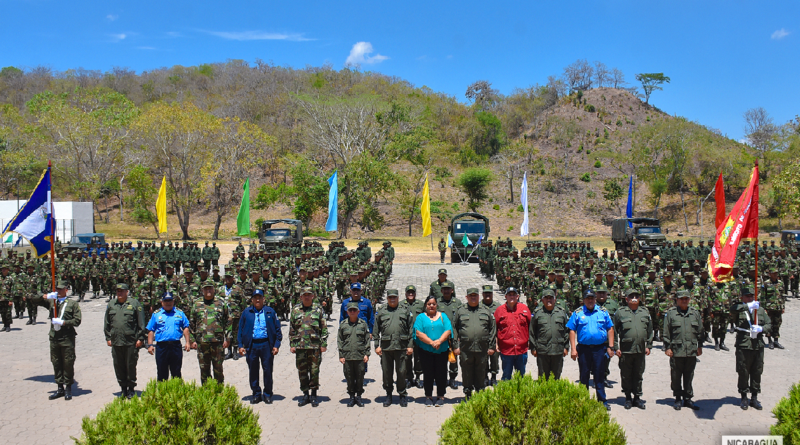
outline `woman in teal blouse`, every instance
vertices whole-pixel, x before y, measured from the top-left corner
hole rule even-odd
[[[446,392],[449,342],[448,342],[452,329],[451,323],[447,316],[437,310],[438,306],[435,296],[429,296],[425,301],[425,313],[417,316],[414,324],[415,342],[420,348],[420,357],[423,371],[424,387],[426,398],[426,406],[434,406],[439,407],[443,406],[444,396]],[[437,388],[437,397],[434,401],[432,395],[434,381]]]

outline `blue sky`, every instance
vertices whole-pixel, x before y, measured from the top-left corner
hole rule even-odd
[[[639,72],[665,72],[673,81],[650,99],[652,103],[666,112],[681,115],[740,139],[743,132],[743,111],[762,105],[780,125],[800,113],[797,77],[800,72],[800,1],[674,1],[670,2],[612,1],[505,2],[448,1],[360,2],[249,1],[245,2],[157,1],[118,2],[102,1],[3,0],[0,4],[0,66],[32,67],[45,64],[57,70],[76,68],[107,70],[116,65],[140,71],[177,64],[187,66],[230,59],[261,60],[298,68],[329,63],[339,70],[348,59],[360,61],[363,69],[397,76],[462,99],[467,86],[475,80],[486,79],[502,92],[547,81],[547,75],[560,74],[567,64],[582,58],[622,69],[631,84]]]

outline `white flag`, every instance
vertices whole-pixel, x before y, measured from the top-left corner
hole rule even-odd
[[[528,198],[527,171],[524,175],[521,187],[520,195],[521,203],[523,207],[524,217],[522,224],[520,228],[520,236],[527,236],[529,233],[528,203]]]

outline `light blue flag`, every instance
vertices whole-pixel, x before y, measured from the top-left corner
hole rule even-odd
[[[338,228],[338,171],[335,171],[333,175],[328,179],[329,187],[330,185],[329,193],[328,214],[328,218],[325,227],[326,231],[336,231]]]
[[[484,237],[484,235],[480,235],[479,239],[477,240],[476,247],[481,245],[482,241]]]
[[[521,203],[523,207],[524,217],[522,224],[520,228],[520,236],[527,236],[529,233],[529,227],[528,204],[528,192],[527,175],[527,171],[524,175],[520,193]]]
[[[450,233],[448,231],[447,245],[448,247],[452,247],[454,243],[454,242],[452,238]]]
[[[633,218],[633,180],[632,175],[630,177],[628,197],[626,212],[626,218]],[[628,225],[630,227],[632,227],[632,224],[629,220]]]
[[[48,168],[43,174],[39,182],[33,191],[29,199],[22,207],[6,227],[1,236],[5,236],[8,232],[14,232],[28,240],[37,257],[42,257],[50,252],[54,227],[54,217],[52,208],[50,168]]]

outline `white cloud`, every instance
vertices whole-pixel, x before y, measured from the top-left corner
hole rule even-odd
[[[178,32],[170,31],[172,32],[167,32],[166,35],[173,38],[182,37],[182,34]]]
[[[276,40],[299,41],[310,41],[314,39],[304,37],[303,34],[293,33],[275,33],[260,31],[222,32],[224,31],[204,31],[209,34],[229,40],[245,41],[258,40]]]
[[[106,19],[113,22],[114,21],[118,19],[118,15],[110,14],[109,13],[106,17]]]
[[[792,33],[788,31],[787,31],[783,28],[782,28],[772,33],[771,38],[771,39],[776,40],[780,40],[786,37]]]
[[[154,47],[144,46],[140,46],[136,48],[142,50],[156,50],[158,49]]]
[[[377,53],[375,56],[368,56],[374,52],[371,42],[357,42],[352,48],[349,55],[345,61],[345,65],[358,65],[379,63],[390,58]]]
[[[121,33],[117,34],[110,34],[110,36],[114,42],[118,42],[125,39],[128,36],[124,33]]]

